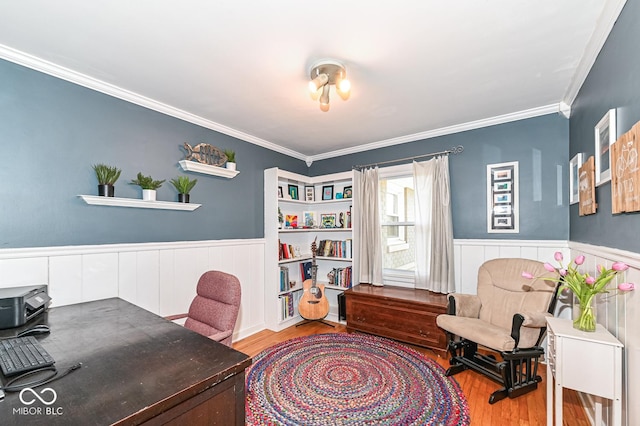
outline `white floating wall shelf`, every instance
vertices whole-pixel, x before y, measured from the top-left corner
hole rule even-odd
[[[235,170],[230,170],[223,167],[215,166],[210,165],[188,160],[182,160],[178,162],[183,170],[188,171],[205,174],[228,178],[230,179],[236,176],[240,172]]]
[[[201,204],[185,203],[162,201],[150,201],[139,199],[123,198],[86,195],[77,195],[81,198],[88,204],[93,205],[123,207],[160,209],[188,211],[193,211],[201,206]]]

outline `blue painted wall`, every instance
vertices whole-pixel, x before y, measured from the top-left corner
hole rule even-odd
[[[276,166],[299,173],[308,172],[304,162],[132,104],[0,59],[0,229],[0,248],[119,243],[175,241],[263,237],[263,169]],[[140,171],[157,179],[170,179],[184,173],[177,162],[185,157],[181,146],[185,141],[193,145],[201,142],[236,151],[239,175],[232,179],[189,173],[199,181],[191,194],[191,201],[203,205],[193,212],[89,206],[78,198],[78,194],[97,194],[97,182],[91,165],[97,163],[114,165],[124,170],[116,186],[116,197],[141,198],[141,188],[126,184]],[[158,200],[176,201],[176,191],[166,182],[158,191]]]
[[[434,138],[315,162],[310,169],[313,175],[349,170],[355,165],[408,157],[450,149],[454,146],[464,145],[464,153],[450,156],[450,170],[454,237],[460,239],[534,239],[567,240],[569,232],[568,211],[568,155],[569,121],[557,114],[543,116]],[[486,165],[513,161],[519,161],[520,213],[520,230],[519,234],[487,233],[486,211],[487,207]]]
[[[637,20],[640,15],[640,1],[627,1],[624,8],[572,106],[570,122],[570,159],[578,152],[585,152],[587,158],[595,153],[594,127],[610,108],[615,108],[617,112],[617,137],[627,132],[640,118],[640,57],[637,44],[640,39],[640,27]],[[640,252],[640,213],[612,214],[611,191],[611,184],[607,183],[596,188],[597,214],[579,217],[577,203],[570,208],[570,240],[575,241]]]

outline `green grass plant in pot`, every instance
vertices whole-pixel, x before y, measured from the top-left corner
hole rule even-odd
[[[130,184],[140,186],[142,189],[142,199],[146,201],[156,201],[156,190],[161,187],[165,180],[155,180],[150,176],[146,176],[139,172],[136,178],[131,181]]]
[[[173,179],[172,178],[170,182],[175,188],[178,192],[178,202],[189,203],[190,197],[190,191],[193,189],[197,182],[197,178],[192,180],[187,176],[180,176]]]
[[[121,174],[121,169],[113,166],[109,166],[104,164],[96,164],[92,166],[98,181],[98,195],[103,196],[114,197],[114,185],[116,181],[117,181]]]
[[[231,150],[224,150],[224,154],[227,156],[226,168],[230,170],[236,170],[235,153],[235,151]]]

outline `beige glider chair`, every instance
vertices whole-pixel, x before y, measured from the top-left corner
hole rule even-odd
[[[546,317],[551,316],[556,304],[558,289],[556,281],[539,278],[531,280],[522,277],[522,272],[529,272],[537,277],[554,277],[553,273],[548,272],[541,262],[525,259],[511,258],[490,260],[481,265],[478,272],[477,295],[449,294],[448,314],[437,316],[437,324],[447,333],[450,366],[446,374],[450,376],[467,369],[472,369],[502,384],[501,388],[490,396],[489,403],[494,403],[506,397],[514,398],[537,388],[537,384],[542,380],[537,371],[539,358],[545,353],[541,345],[546,329]],[[478,346],[485,348],[479,353]]]

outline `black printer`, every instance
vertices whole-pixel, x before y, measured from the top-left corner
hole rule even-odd
[[[0,288],[0,329],[6,329],[20,326],[39,315],[43,314],[48,307],[51,300],[47,292],[47,285],[36,285],[31,286],[4,288]]]

